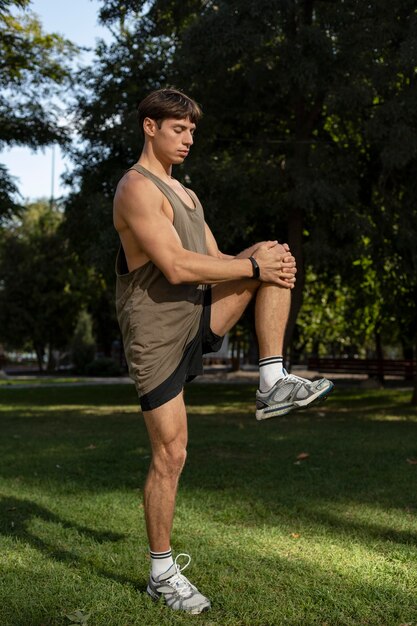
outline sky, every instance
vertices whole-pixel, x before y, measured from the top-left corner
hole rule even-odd
[[[50,198],[53,185],[55,198],[63,195],[69,191],[60,183],[60,177],[66,168],[71,169],[70,160],[64,158],[58,146],[54,150],[54,176],[52,176],[53,148],[49,147],[35,152],[23,147],[16,147],[11,149],[6,149],[0,153],[0,162],[6,165],[11,175],[16,177],[15,181],[24,199],[31,200],[42,197]],[[97,38],[103,38],[109,40],[110,36],[108,31],[98,24],[98,12],[101,3],[97,0],[73,0],[69,2],[62,0],[32,0],[30,7],[39,17],[45,32],[57,32],[79,45],[93,47]],[[85,54],[82,59],[87,62],[91,55]]]

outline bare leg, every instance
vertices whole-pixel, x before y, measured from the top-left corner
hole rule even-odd
[[[260,358],[282,356],[284,337],[291,301],[291,289],[268,283],[261,283],[252,279],[246,279],[239,281],[233,281],[221,283],[212,288],[211,330],[222,337],[239,319],[252,297],[256,294],[255,313],[255,322],[258,341]],[[333,383],[325,379],[312,383],[296,377],[290,379],[285,376],[283,380],[286,385],[283,398],[279,401],[274,391],[271,395],[261,390],[262,382],[269,382],[265,386],[270,387],[271,381],[264,371],[257,396],[256,420],[262,420],[285,414],[296,409],[305,408],[326,397],[334,387]]]
[[[159,408],[144,412],[145,419],[152,447],[152,459],[144,491],[144,499],[145,515],[149,544],[152,552],[167,552],[170,548],[170,542],[179,477],[185,462],[187,438],[187,419],[182,393]],[[181,568],[175,560],[167,570],[154,578],[152,570],[146,591],[153,599],[158,600],[163,596],[166,604],[173,609],[198,614],[209,609],[211,605],[209,600],[198,591],[181,573]]]
[[[150,549],[155,552],[163,552],[169,550],[175,505],[175,501],[179,478],[186,459],[187,431],[187,423],[186,412],[182,393],[159,408],[143,412],[152,448],[152,459],[144,490],[144,504],[146,525]]]
[[[270,356],[282,355],[284,336],[291,303],[291,290],[267,283],[262,283],[249,279],[250,280],[234,281],[219,284],[213,287],[211,317],[211,330],[222,337],[240,318],[253,296],[256,294],[255,315],[255,325],[259,348],[260,359]]]
[[[255,321],[256,331],[259,347],[259,357],[264,358],[270,356],[282,355],[285,330],[290,309],[291,299],[291,290],[279,287],[271,284],[262,283],[256,295],[255,316]]]
[[[213,332],[221,336],[225,334],[240,318],[252,298],[256,293],[255,318],[256,331],[259,345],[260,358],[277,355],[282,355],[284,336],[291,303],[291,289],[268,283],[264,283],[251,279],[246,279],[221,283],[213,287],[212,294],[211,325]]]

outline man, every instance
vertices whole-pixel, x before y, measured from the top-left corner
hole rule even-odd
[[[183,569],[173,560],[170,541],[178,479],[186,459],[187,421],[183,392],[184,383],[202,373],[202,354],[220,349],[223,336],[238,321],[251,299],[255,296],[255,319],[260,358],[260,383],[256,399],[256,418],[260,420],[285,414],[294,409],[306,407],[327,396],[334,385],[325,379],[313,382],[286,374],[282,361],[284,333],[290,306],[291,290],[295,285],[296,264],[288,246],[272,241],[259,243],[235,256],[222,254],[209,227],[205,222],[202,207],[196,195],[172,177],[172,166],[183,163],[193,143],[193,134],[202,112],[195,102],[179,91],[163,88],[148,95],[138,106],[139,125],[144,135],[144,146],[138,162],[124,174],[117,188],[114,204],[114,223],[121,240],[116,266],[117,278],[116,306],[130,373],[136,385],[152,448],[152,459],[144,490],[144,505],[152,568],[147,591],[155,600],[162,596],[170,608],[197,614],[210,608],[210,603],[182,573]]]

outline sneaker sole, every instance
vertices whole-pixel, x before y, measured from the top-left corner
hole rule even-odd
[[[330,382],[330,385],[324,390],[318,392],[314,395],[304,400],[296,401],[289,405],[273,407],[268,407],[256,410],[255,416],[258,421],[262,421],[263,420],[284,415],[294,410],[301,410],[324,401],[334,388],[334,384]]]
[[[176,610],[183,611],[186,613],[192,614],[194,615],[206,612],[211,608],[211,603],[205,604],[199,607],[195,607],[189,610],[184,608],[180,609],[171,609]],[[151,599],[158,602],[163,594],[159,594],[153,591],[151,587],[148,584],[146,591],[151,598]],[[173,608],[166,603],[164,598],[164,602],[167,608]]]
[[[161,594],[158,594],[152,590],[150,586],[148,584],[146,591],[151,598],[156,601],[160,600]]]

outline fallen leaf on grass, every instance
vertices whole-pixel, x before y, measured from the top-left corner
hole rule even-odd
[[[310,454],[306,452],[302,452],[298,454],[296,458],[298,459],[296,460],[304,460],[308,458],[309,458]]]
[[[295,539],[296,539],[300,538],[300,534],[298,533],[291,533],[291,537]]]
[[[78,609],[73,612],[74,613],[68,614],[66,616],[71,622],[75,624],[86,625],[91,613],[86,613],[83,611],[79,609]]]
[[[417,465],[417,459],[415,458],[408,458],[406,459],[407,463],[414,465]],[[408,626],[406,625],[399,625],[402,626]]]

